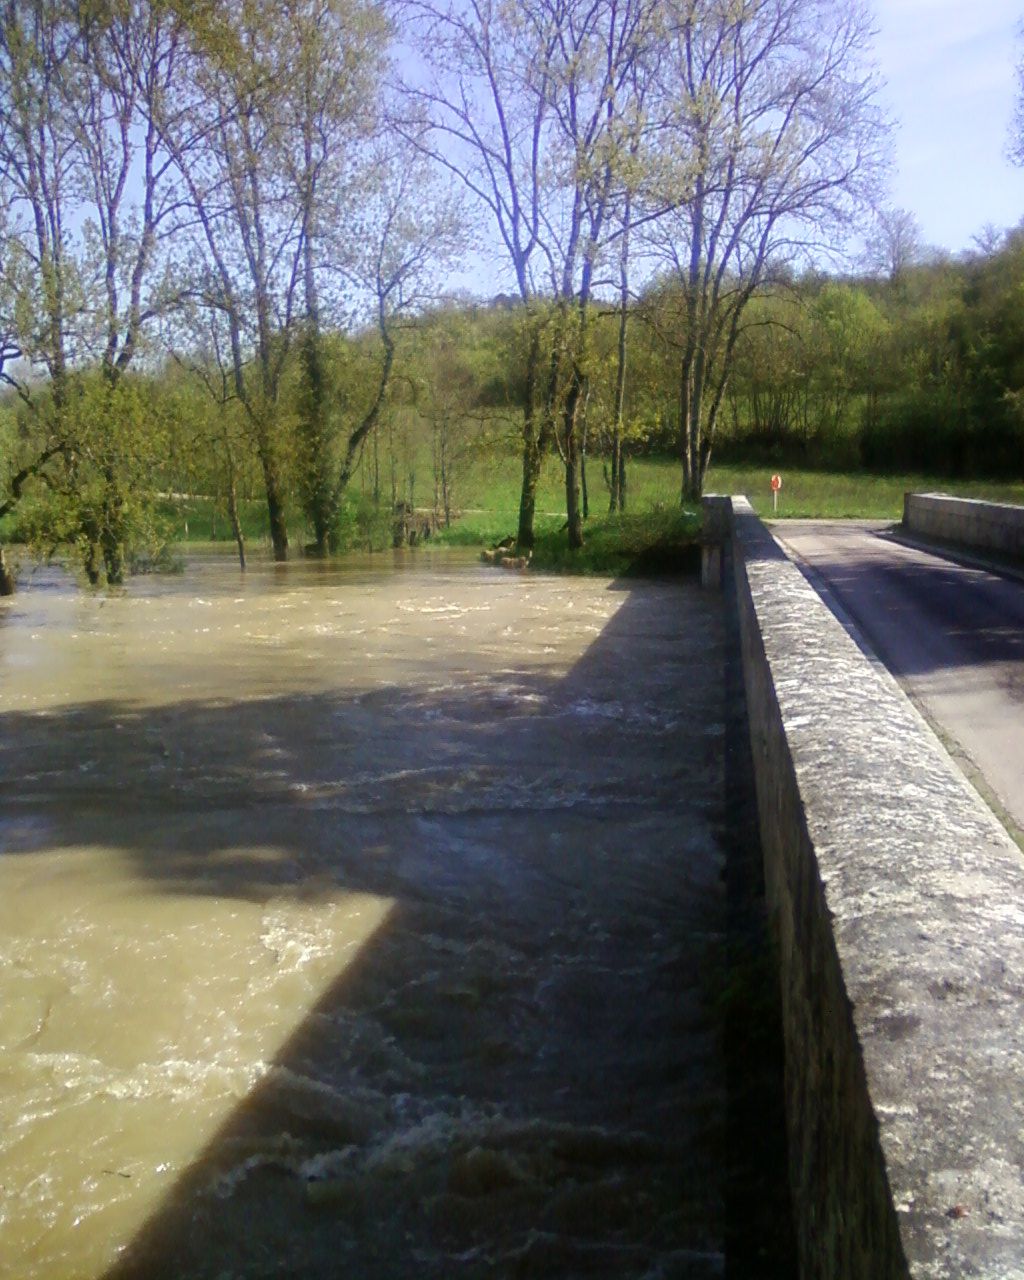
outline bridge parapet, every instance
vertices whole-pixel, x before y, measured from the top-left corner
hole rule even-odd
[[[802,1275],[822,1280],[951,1280],[1024,1278],[1024,857],[958,770],[892,678],[869,661],[743,499],[730,503],[734,570],[769,905],[776,937],[783,999],[790,1157]]]
[[[934,494],[907,493],[904,497],[903,526],[908,532],[941,542],[950,543],[1024,560],[1024,507],[1008,504]]]

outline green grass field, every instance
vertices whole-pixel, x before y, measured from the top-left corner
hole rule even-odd
[[[871,518],[899,520],[902,516],[904,492],[938,492],[1024,505],[1024,482],[954,481],[923,475],[881,476],[855,472],[783,471],[777,517]],[[737,466],[724,466],[711,468],[706,488],[708,492],[745,494],[760,515],[772,516],[771,469]]]
[[[926,475],[879,476],[860,472],[830,472],[811,470],[781,470],[778,518],[810,517],[900,519],[905,491],[938,492],[1024,504],[1024,482],[953,481]],[[509,457],[489,467],[481,467],[464,482],[458,502],[466,511],[447,536],[449,540],[465,542],[495,540],[515,531],[519,494],[518,460]],[[647,458],[630,461],[628,476],[628,510],[636,514],[678,507],[681,483],[680,466],[674,459]],[[707,479],[706,492],[746,495],[760,515],[772,516],[771,468],[730,465],[712,466]],[[538,529],[565,519],[565,503],[559,459],[548,458],[537,499]],[[603,480],[601,459],[591,459],[588,464],[591,516],[602,516],[607,512],[608,492]]]
[[[586,526],[586,548],[570,554],[563,531],[565,505],[559,460],[548,458],[538,493],[534,563],[542,568],[576,572],[619,573],[692,562],[687,552],[699,535],[699,514],[679,507],[681,471],[674,459],[639,459],[629,465],[627,515],[610,516],[600,460],[590,460],[588,471],[591,517]],[[936,491],[1024,504],[1024,484],[972,481],[949,481],[925,475],[881,476],[852,472],[784,471],[776,514],[770,486],[772,468],[725,465],[711,468],[705,491],[746,495],[758,513],[766,517],[874,518],[896,521],[901,518],[905,491]],[[467,509],[451,529],[438,533],[441,542],[463,545],[490,545],[516,531],[518,506],[518,465],[511,457],[499,465],[481,469],[464,488]]]

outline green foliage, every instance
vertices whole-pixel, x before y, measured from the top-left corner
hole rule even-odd
[[[610,514],[587,522],[585,545],[576,551],[568,547],[560,527],[539,529],[533,552],[532,567],[549,571],[620,576],[642,576],[693,571],[700,565],[700,512],[677,507],[662,507],[639,513]]]

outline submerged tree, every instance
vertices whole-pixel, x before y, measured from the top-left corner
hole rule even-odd
[[[138,434],[117,429],[123,417],[117,386],[138,355],[145,327],[162,306],[158,266],[160,244],[177,218],[165,161],[149,117],[173,79],[180,30],[172,12],[140,3],[72,7],[55,0],[9,0],[0,9],[0,164],[4,193],[0,251],[0,339],[6,359],[1,376],[15,390],[31,422],[29,453],[10,478],[2,510],[12,510],[32,476],[44,480],[54,496],[59,525],[73,530],[91,581],[122,582],[136,503],[128,500],[133,469],[140,461]],[[106,394],[83,393],[82,378],[99,369]]]
[[[199,13],[191,25],[175,94],[163,100],[155,118],[163,141],[183,182],[193,230],[190,255],[182,257],[181,270],[192,298],[214,315],[221,334],[218,345],[228,358],[234,394],[245,413],[251,440],[261,464],[274,558],[287,558],[288,536],[285,518],[287,449],[282,394],[284,375],[300,303],[303,245],[287,195],[287,175],[281,171],[282,138],[281,84],[287,73],[288,42],[270,38],[274,17],[269,6],[241,1]]]
[[[331,269],[348,284],[371,322],[375,342],[375,366],[368,378],[369,392],[361,397],[348,395],[342,405],[337,398],[329,405],[336,424],[335,437],[322,452],[324,464],[323,509],[330,525],[335,522],[368,438],[380,423],[394,374],[397,349],[396,333],[431,298],[434,269],[448,261],[461,242],[457,205],[436,192],[418,154],[411,148],[393,143],[376,145],[369,153],[360,193],[358,226],[339,214]]]
[[[358,0],[293,0],[288,7],[289,42],[293,49],[279,89],[281,96],[277,162],[288,179],[284,200],[292,206],[301,258],[301,292],[299,352],[301,379],[296,418],[298,486],[304,512],[315,536],[310,549],[323,556],[328,551],[339,513],[337,442],[340,433],[337,391],[331,387],[323,322],[339,325],[357,241],[378,231],[365,216],[354,219],[352,210],[360,204],[370,152],[365,145],[377,124],[379,93],[388,29],[379,10]]]

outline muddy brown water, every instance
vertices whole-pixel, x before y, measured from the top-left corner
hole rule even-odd
[[[0,611],[0,1275],[22,1280],[126,1280],[133,1277],[442,1277],[527,1276],[702,1277],[722,1274],[722,1073],[711,1005],[724,925],[721,887],[723,635],[719,606],[688,582],[613,582],[500,572],[453,552],[319,565],[254,565],[244,579],[226,557],[195,558],[181,577],[134,580],[122,596],[84,593],[44,572]]]

